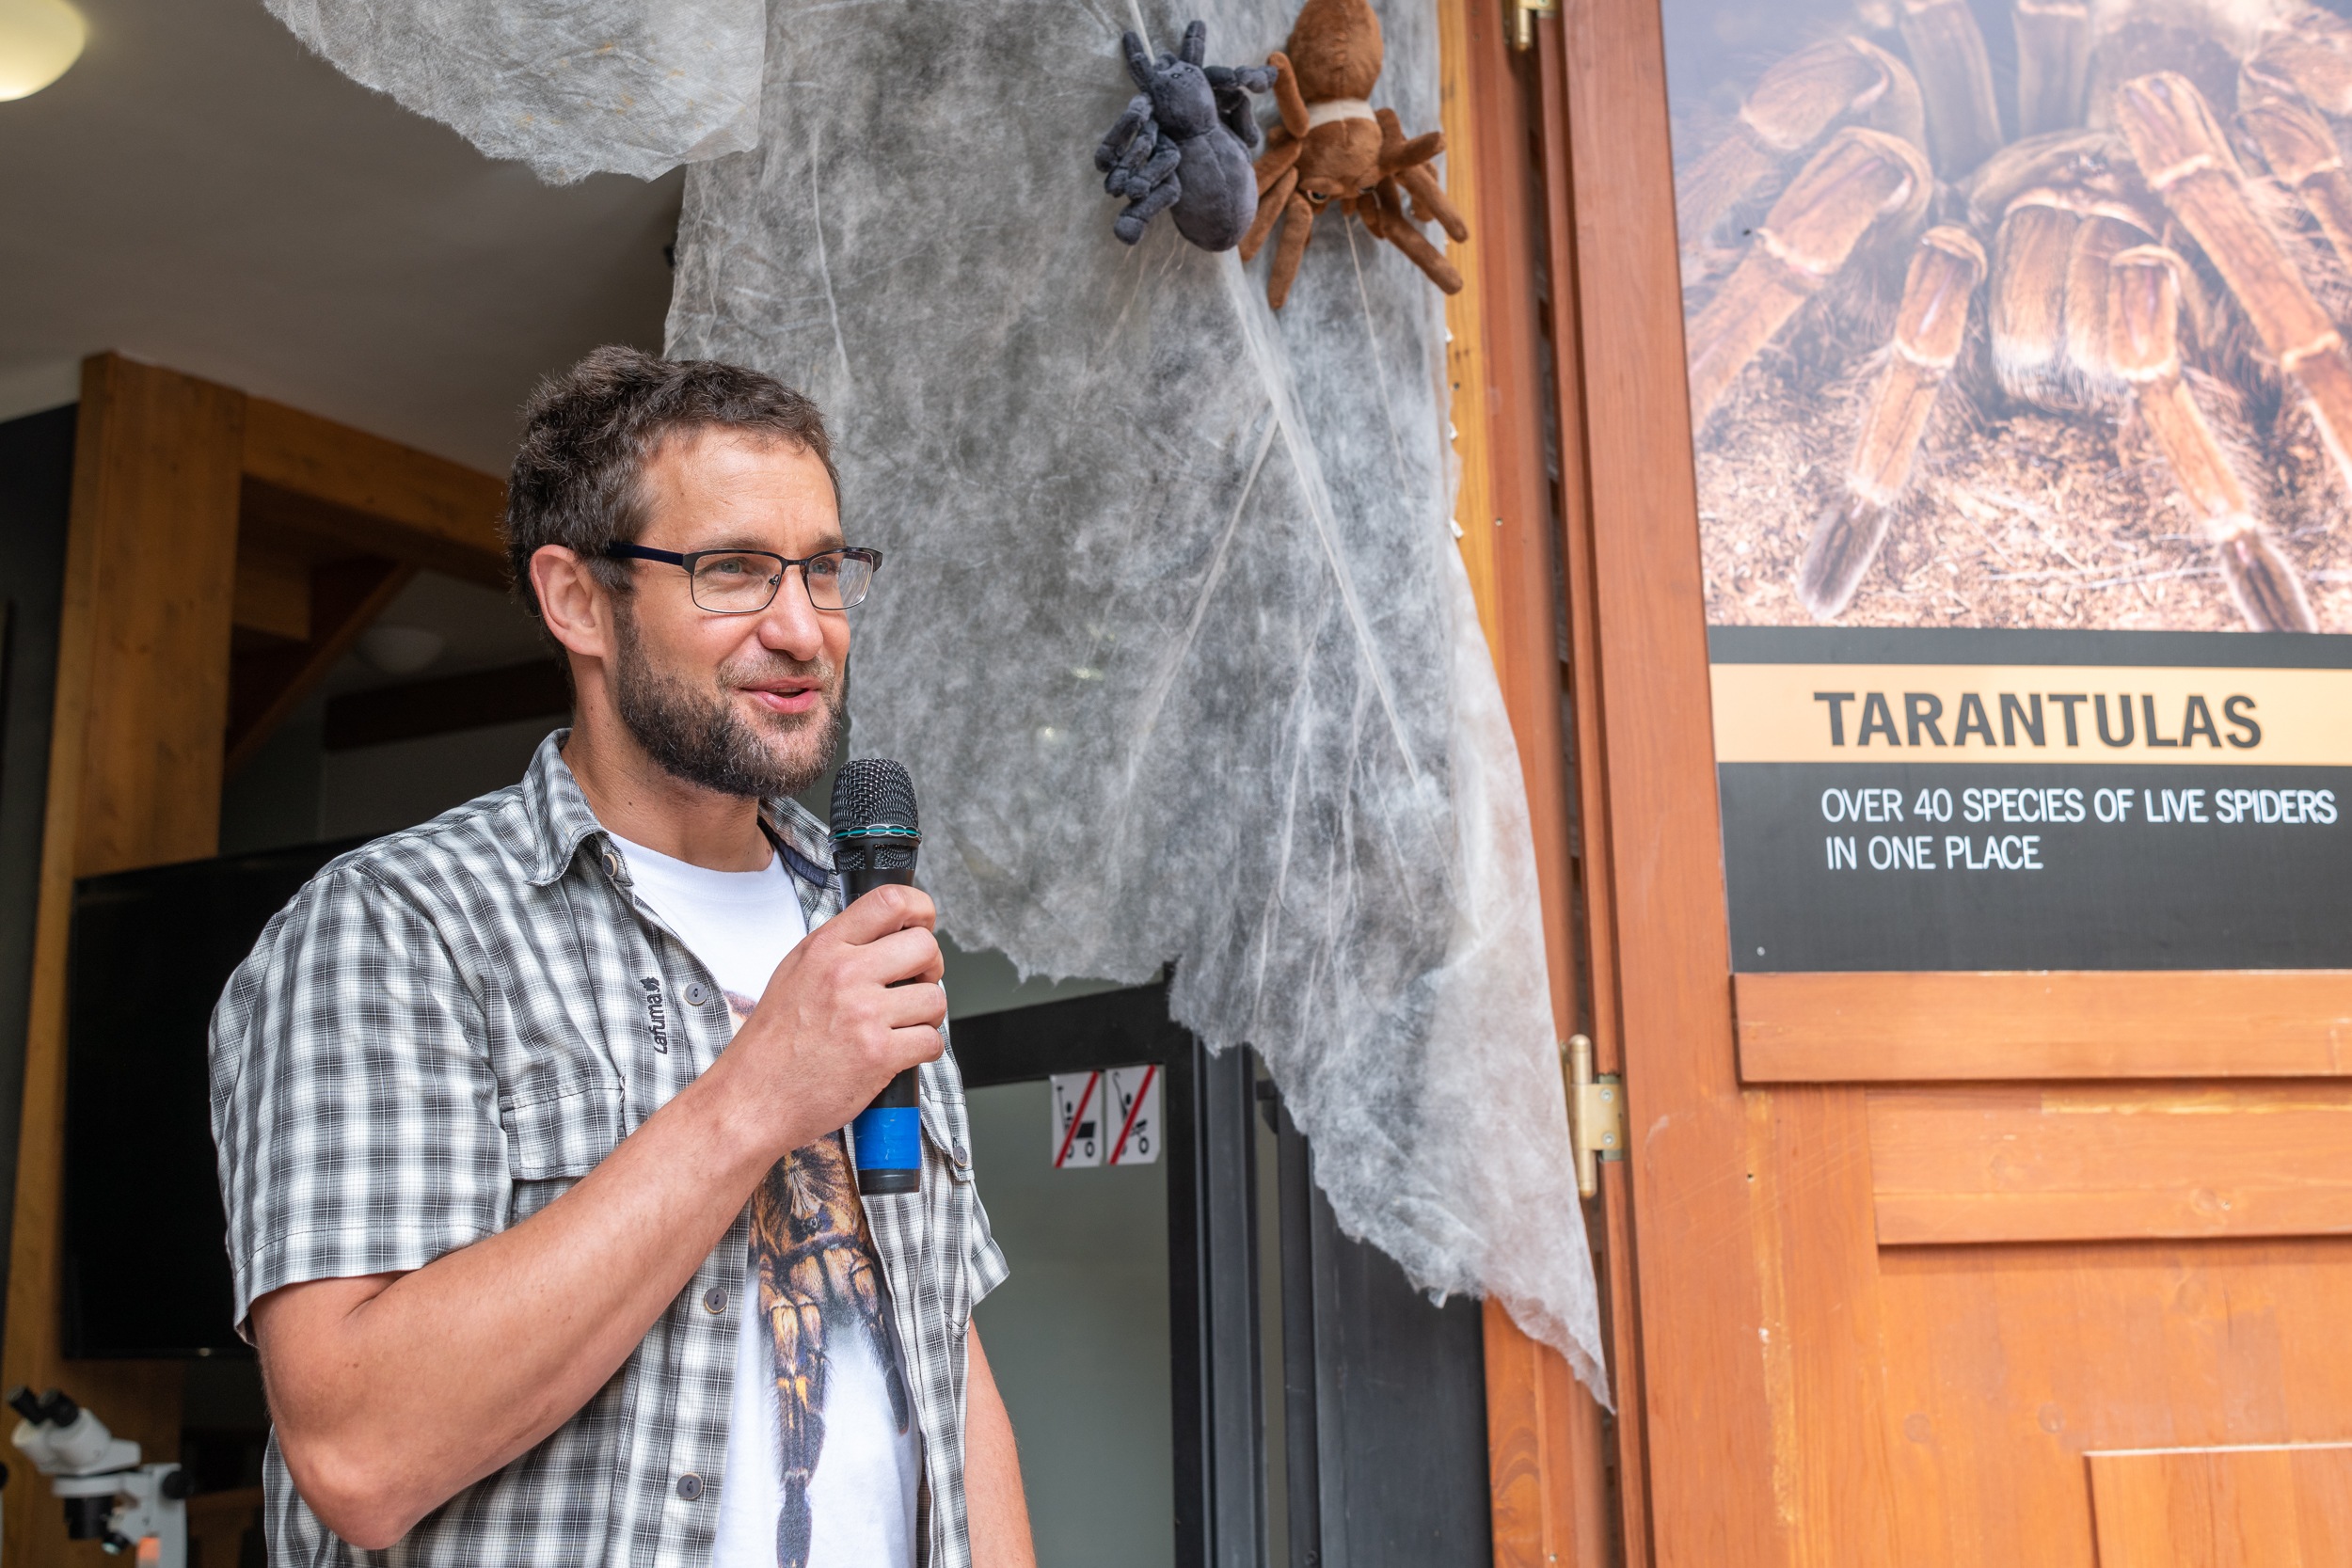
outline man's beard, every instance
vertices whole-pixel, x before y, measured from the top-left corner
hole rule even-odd
[[[656,670],[645,657],[633,615],[624,607],[615,617],[616,649],[611,672],[617,714],[633,737],[664,770],[687,783],[724,795],[759,799],[798,794],[816,781],[837,753],[843,724],[838,673],[823,661],[800,662],[782,656],[732,661],[718,668],[716,689],[698,690],[686,680]],[[746,721],[730,696],[739,686],[789,675],[818,680],[820,707],[805,715],[771,715],[761,724]]]

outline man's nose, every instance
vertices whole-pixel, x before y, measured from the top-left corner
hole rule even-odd
[[[822,622],[810,598],[805,582],[803,566],[787,566],[773,599],[760,619],[759,635],[764,646],[802,660],[813,659],[821,653],[824,638]]]

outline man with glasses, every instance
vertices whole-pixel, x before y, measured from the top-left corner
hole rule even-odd
[[[843,541],[828,435],[809,401],[755,372],[604,348],[533,396],[505,523],[516,591],[564,654],[575,690],[574,726],[548,737],[521,783],[339,859],[275,919],[220,1002],[213,1026],[214,1114],[241,1323],[259,1348],[275,1424],[264,1474],[272,1561],[356,1562],[368,1551],[425,1564],[720,1564],[723,1568],[1032,1568],[1013,1435],[971,1322],[971,1307],[1007,1274],[977,1194],[928,897],[885,886],[844,911],[824,826],[789,798],[815,782],[839,745],[852,610],[869,592],[882,554]],[[897,1071],[921,1065],[921,1190],[859,1199],[840,1131]]]

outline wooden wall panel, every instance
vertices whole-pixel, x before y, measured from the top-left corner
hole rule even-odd
[[[2088,1455],[2100,1568],[2330,1568],[2352,1561],[2352,1444],[2093,1452]]]
[[[2303,1077],[2352,1074],[2352,971],[1885,973],[1740,974],[1734,980],[1741,1074],[1747,1082],[1893,1082],[2091,1078]]]
[[[1868,1122],[1878,1240],[1885,1244],[2352,1234],[2352,1084],[2320,1082],[2290,1085],[2088,1085],[1881,1090],[1868,1094]]]
[[[2352,1357],[2344,1354],[2344,1324],[2352,1319],[2352,1241],[2119,1243],[2093,1247],[2014,1246],[1901,1248],[1880,1253],[1891,1440],[1908,1463],[1896,1496],[1903,1568],[1965,1568],[2006,1563],[2088,1568],[2098,1562],[2083,1455],[2090,1450],[2342,1440],[2352,1438]]]
[[[243,398],[233,391],[107,355],[85,364],[64,594],[4,1341],[0,1339],[0,1383],[63,1386],[155,1459],[178,1454],[181,1373],[177,1363],[62,1362],[57,1322],[67,943],[72,883],[76,877],[205,856],[216,847],[237,525]],[[0,1494],[11,1561],[61,1562],[69,1549],[56,1498],[25,1470],[26,1480]]]

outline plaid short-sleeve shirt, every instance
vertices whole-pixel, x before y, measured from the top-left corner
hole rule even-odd
[[[241,1326],[255,1298],[301,1281],[411,1270],[524,1220],[559,1196],[714,1060],[732,1034],[726,1002],[707,969],[634,897],[623,855],[596,820],[560,752],[561,731],[543,743],[523,782],[339,858],[274,919],[217,1005],[211,1033],[212,1110]],[[628,1360],[578,1414],[526,1455],[448,1501],[385,1553],[359,1552],[327,1531],[295,1491],[274,1438],[265,1458],[266,1524],[273,1564],[380,1563],[569,1567],[706,1563],[722,1492],[749,1222],[741,1216]],[[962,1085],[951,1053],[921,1069],[922,1190],[865,1198],[924,1451],[916,1537],[925,1568],[968,1568],[963,1481],[965,1328],[973,1306],[1007,1275],[975,1185]],[[771,800],[762,815],[798,880],[811,928],[842,906],[824,827],[792,800]]]

